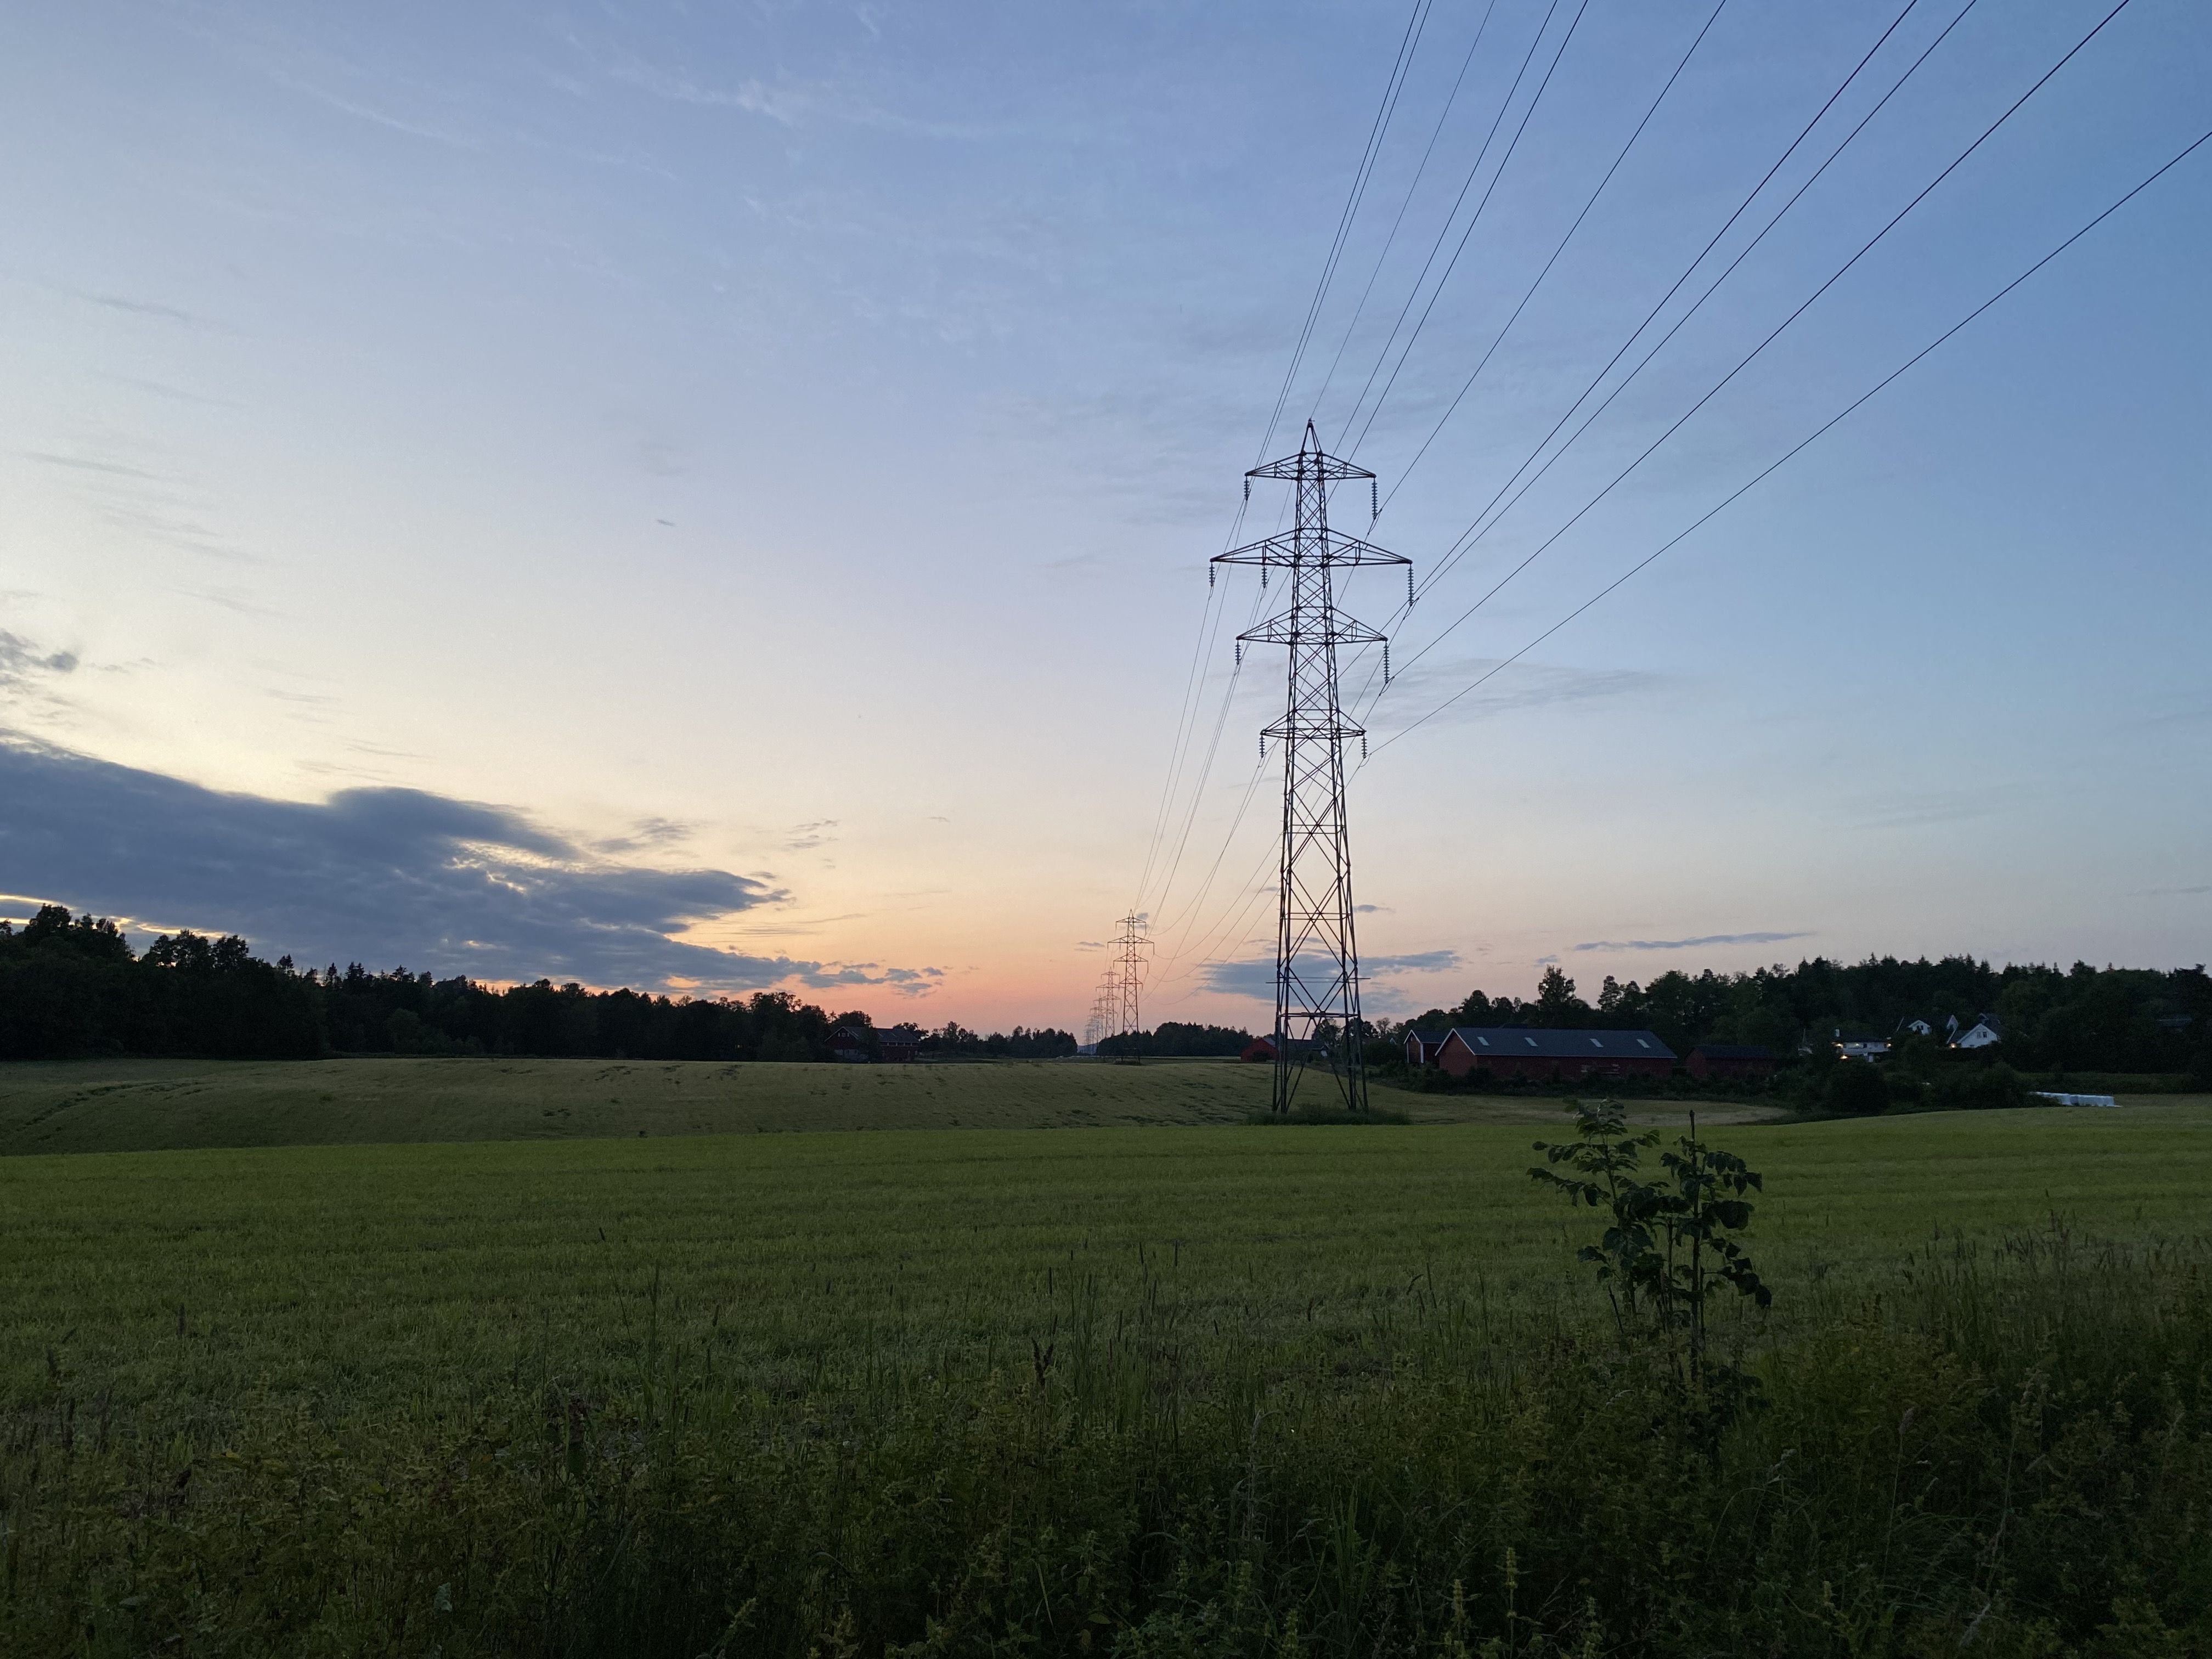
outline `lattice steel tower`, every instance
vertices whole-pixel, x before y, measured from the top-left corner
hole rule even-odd
[[[1112,1035],[1141,1031],[1140,1000],[1146,954],[1152,947],[1146,934],[1147,918],[1132,912],[1116,922],[1117,932],[1111,943],[1117,952],[1109,982],[1115,1000],[1110,1017],[1116,1021]]]
[[[1370,479],[1376,474],[1322,453],[1310,421],[1298,453],[1251,470],[1250,478],[1282,479],[1296,485],[1296,522],[1293,529],[1215,557],[1212,563],[1259,565],[1264,586],[1273,571],[1287,571],[1287,608],[1237,636],[1242,642],[1279,644],[1289,648],[1285,714],[1261,735],[1279,743],[1284,770],[1271,1109],[1287,1113],[1321,1042],[1334,1042],[1328,1068],[1343,1104],[1355,1111],[1367,1109],[1350,850],[1346,809],[1344,744],[1366,734],[1341,712],[1337,647],[1382,644],[1388,678],[1386,636],[1336,608],[1335,572],[1364,564],[1406,566],[1411,599],[1411,561],[1332,529],[1327,521],[1330,486],[1345,480]]]

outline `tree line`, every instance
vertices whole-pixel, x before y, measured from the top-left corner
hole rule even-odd
[[[112,921],[47,905],[20,929],[0,921],[0,1059],[51,1059],[98,1055],[292,1059],[337,1054],[482,1054],[740,1061],[830,1060],[842,1046],[838,1029],[878,1030],[865,1011],[832,1013],[785,992],[760,992],[748,998],[679,997],[539,981],[502,988],[399,968],[375,974],[358,964],[300,971],[289,956],[270,963],[236,936],[162,935],[137,953]],[[899,1025],[924,1054],[945,1057],[1047,1057],[1076,1052],[1072,1033],[1044,1030],[981,1035],[951,1023],[934,1032]]]
[[[2003,1039],[1991,1057],[2029,1071],[2212,1074],[2212,980],[2203,965],[2169,970],[2011,963],[2001,969],[1964,955],[1910,961],[1883,956],[1850,965],[1821,957],[1735,974],[1666,972],[1646,985],[1606,977],[1595,1004],[1579,996],[1576,981],[1557,965],[1547,966],[1534,1000],[1473,992],[1454,1009],[1432,1009],[1405,1022],[1377,1025],[1377,1038],[1401,1044],[1409,1031],[1493,1026],[1652,1030],[1680,1055],[1705,1042],[1764,1045],[1786,1060],[1802,1048],[1828,1051],[1837,1037],[1897,1042],[1904,1049],[1941,1042],[1954,1018],[1961,1030],[1994,1015]],[[1911,1031],[1914,1020],[1933,1028],[1926,1039]]]

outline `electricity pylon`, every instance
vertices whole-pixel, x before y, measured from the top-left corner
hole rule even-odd
[[[1094,1046],[1103,1038],[1115,1034],[1115,1024],[1119,1011],[1119,997],[1115,987],[1115,971],[1109,969],[1094,997],[1085,1030],[1085,1043]]]
[[[1117,1022],[1114,1035],[1133,1034],[1141,1030],[1140,1000],[1146,955],[1152,947],[1146,934],[1147,917],[1133,913],[1120,919],[1112,944],[1117,953],[1114,964],[1112,982],[1116,999],[1113,1017]]]
[[[1284,769],[1271,1109],[1287,1114],[1320,1042],[1334,1037],[1340,1048],[1328,1066],[1345,1107],[1359,1112],[1368,1105],[1345,787],[1344,743],[1366,735],[1340,708],[1337,647],[1382,644],[1388,678],[1386,636],[1336,608],[1335,572],[1366,564],[1406,566],[1411,601],[1411,561],[1332,529],[1328,523],[1328,489],[1343,480],[1375,479],[1376,474],[1322,452],[1310,421],[1298,453],[1252,469],[1248,479],[1292,481],[1296,489],[1296,526],[1282,533],[1216,556],[1212,563],[1261,566],[1263,586],[1273,571],[1287,571],[1287,608],[1237,636],[1241,642],[1277,644],[1288,647],[1287,688],[1284,714],[1261,734],[1279,744]]]

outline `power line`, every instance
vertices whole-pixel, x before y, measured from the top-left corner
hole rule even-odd
[[[1410,68],[1433,0],[1416,0],[1356,171],[1354,179],[1257,454],[1264,458],[1301,364],[1304,352],[1331,283]],[[1198,670],[1212,637],[1211,583],[1207,610],[1202,614],[1191,665],[1187,674],[1168,770],[1139,884],[1138,902],[1141,901],[1165,829],[1196,717]],[[1224,543],[1224,549],[1234,546],[1245,512],[1241,505]],[[1194,787],[1193,813],[1210,768],[1210,757]]]
[[[2112,9],[1855,252],[1692,404],[1474,605],[1407,659],[1407,667],[1419,660],[1590,512],[1770,346],[1984,143],[2021,107],[2081,52],[2132,0],[2120,0]]]
[[[1403,487],[1406,476],[1417,465],[1452,416],[1589,215],[1725,8],[1729,0],[1719,0],[1542,266],[1459,391],[1402,471],[1392,494]]]
[[[1468,695],[1587,611],[1736,501],[1980,317],[2203,146],[2212,142],[2212,130],[2208,130],[1832,416],[1816,429],[1690,525],[1507,658],[1372,749],[1370,756],[1377,755]]]
[[[1327,374],[1309,411],[1309,418],[1318,418],[1320,409],[1389,254],[1430,161],[1495,9],[1496,0],[1487,0],[1480,22],[1433,127],[1427,143],[1358,300],[1355,305]]]
[[[1516,467],[1485,506],[1477,513],[1468,531],[1458,538],[1427,577],[1418,586],[1416,597],[1431,590],[1454,568],[1463,556],[1481,536],[1487,533],[1487,527],[1484,523],[1507,493],[1543,453],[1551,441],[1572,417],[1583,404],[1603,383],[1613,369],[1634,345],[1644,332],[1663,311],[1738,221],[1749,209],[1798,149],[1817,127],[1828,112],[1856,80],[1918,4],[1919,0],[1907,0],[1907,3],[1893,19],[1843,80],[1827,97],[1757,182],[1738,204],[1700,250],[1683,269],[1668,288],[1654,304],[1650,309],[1623,341],[1606,363],[1601,366],[1583,390]],[[1924,51],[1919,58],[1900,76],[1874,108],[1877,110],[1898,90],[1926,58],[1928,52]],[[1822,168],[1835,160],[1856,136],[1865,125],[1863,119],[1831,153]],[[1588,428],[1589,422],[1585,422],[1545,464],[1546,471]],[[1977,0],[1966,0],[1966,4],[1952,21],[1936,38],[1935,44],[1938,44],[1975,3]],[[1402,476],[1380,504],[1380,510],[1386,510],[1396,494],[1404,485],[1407,479]],[[1416,463],[1424,455],[1442,425],[1441,421],[1415,457]],[[1770,221],[1766,229],[1770,231],[1796,198],[1794,195],[1790,201]],[[1364,699],[1372,686],[1373,672],[1371,669],[1368,678],[1362,685],[1360,696]],[[1401,616],[1410,612],[1413,604],[1410,599],[1407,605],[1390,620],[1395,623]],[[1717,283],[1706,290],[1697,303],[1701,305],[1704,298],[1709,297]],[[1617,395],[1620,387],[1616,387],[1613,395]],[[1515,502],[1521,499],[1520,495],[1515,495]],[[1639,363],[1637,373],[1644,365]],[[1797,194],[1802,195],[1802,186]],[[1508,508],[1514,503],[1508,503]],[[1647,354],[1646,363],[1650,360]],[[1693,305],[1692,312],[1697,307]],[[1738,263],[1742,256],[1739,255]]]
[[[1364,401],[1421,291],[1471,187],[1482,169],[1498,129],[1511,105],[1560,1],[1553,0],[1500,105],[1480,148],[1438,230],[1431,248],[1382,347],[1346,422],[1346,431]]]
[[[1263,459],[1279,421],[1364,195],[1421,29],[1425,23],[1431,0],[1416,0],[1382,99],[1312,300],[1310,303],[1283,384],[1258,448],[1258,458]]]
[[[1370,408],[1352,449],[1364,443],[1419,337],[1444,287],[1448,284],[1480,217],[1511,159],[1588,8],[1589,0],[1581,1],[1541,81],[1524,112],[1513,137],[1474,214],[1470,217],[1449,262],[1430,294],[1429,299],[1389,377]],[[1359,412],[1357,404],[1346,423],[1346,431]]]
[[[1936,50],[1978,1],[1969,0],[1769,219],[1567,438],[1516,491],[1513,487],[1554,435],[1602,380],[1672,295],[1672,289],[1526,459],[1448,550],[1437,570],[1421,584],[1419,592],[1426,592],[1510,511],[1579,440],[1781,222]],[[1703,262],[1703,253],[1684,271],[1684,280]],[[1512,497],[1498,505],[1510,489]]]

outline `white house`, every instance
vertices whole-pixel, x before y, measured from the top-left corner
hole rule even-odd
[[[1995,1046],[2002,1042],[2003,1035],[2001,1023],[1996,1016],[1985,1013],[1981,1015],[1974,1024],[1959,1033],[1953,1042],[1952,1047],[1965,1049],[1974,1049]]]

